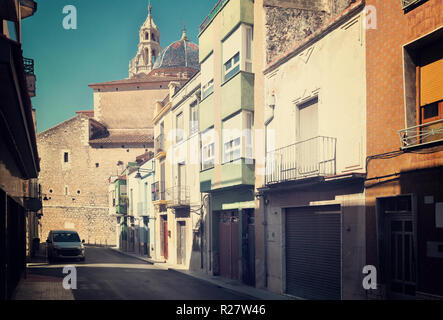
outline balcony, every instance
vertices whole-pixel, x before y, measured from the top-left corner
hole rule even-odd
[[[168,207],[175,208],[190,206],[190,188],[187,186],[175,186],[175,187],[168,189],[166,193],[166,197],[168,205]]]
[[[443,141],[443,119],[439,119],[439,120],[420,125],[401,130],[399,132],[401,144],[401,149],[406,149],[416,147],[423,146]]]
[[[420,2],[424,2],[424,0],[401,0],[402,8],[404,10],[412,8],[416,5],[420,3]]]
[[[164,154],[166,150],[165,151],[164,140],[164,134],[160,134],[159,136],[155,138],[154,143],[155,154],[156,156],[159,154]]]
[[[27,58],[23,58],[25,74],[26,75],[27,89],[28,93],[30,97],[35,97],[36,93],[35,85],[36,79],[34,72],[34,60],[32,59]]]
[[[164,182],[160,181],[153,184],[152,185],[152,202],[157,203],[161,203],[165,204],[166,203],[165,190],[165,186]]]
[[[199,32],[201,32],[209,25],[213,18],[214,18],[224,5],[225,3],[229,1],[230,0],[219,0],[218,2],[211,11],[210,13],[201,24],[199,28]]]
[[[323,176],[330,176],[336,174],[336,138],[319,136],[281,148],[271,152],[267,153],[266,160],[266,169],[265,184],[268,185],[314,177]]]

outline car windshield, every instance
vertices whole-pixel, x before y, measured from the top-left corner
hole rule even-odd
[[[77,233],[55,233],[53,237],[55,243],[56,242],[80,242],[80,239]]]

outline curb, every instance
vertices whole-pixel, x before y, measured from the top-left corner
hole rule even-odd
[[[116,252],[125,256],[134,258],[145,262],[149,264],[154,265],[154,261],[153,263],[150,259],[138,256],[134,254],[124,252],[114,248],[109,247],[108,249],[113,250],[111,251]]]
[[[186,270],[182,270],[169,268],[168,270],[180,273],[194,278],[217,286],[245,296],[248,296],[256,300],[299,300],[295,298],[277,294],[253,287],[247,287],[243,284],[239,283],[243,288],[228,284],[218,280],[214,279],[209,279],[205,277],[196,274],[190,273]]]
[[[265,300],[261,298],[249,293],[243,292],[219,282],[213,281],[199,277],[195,275],[186,273],[182,270],[168,268],[168,271],[170,271],[182,274],[193,278],[200,281],[211,284],[219,288],[223,288],[224,289],[232,292],[238,294],[251,298],[251,300]]]

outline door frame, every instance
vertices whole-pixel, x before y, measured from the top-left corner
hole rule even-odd
[[[413,244],[416,258],[415,263],[416,292],[419,286],[418,253],[418,234],[417,217],[418,211],[417,196],[412,193],[407,193],[405,194],[395,195],[376,197],[375,207],[376,211],[376,228],[377,250],[378,269],[380,276],[378,280],[378,285],[382,284],[386,287],[385,294],[388,299],[390,295],[394,295],[397,298],[404,298],[411,299],[411,296],[406,296],[390,293],[388,279],[386,260],[386,227],[384,211],[381,202],[382,201],[395,198],[407,196],[411,198],[411,212],[413,224]]]

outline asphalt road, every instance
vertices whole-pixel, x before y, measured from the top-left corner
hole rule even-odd
[[[165,270],[137,259],[123,255],[108,248],[86,247],[86,262],[61,261],[54,264],[43,263],[34,265],[27,270],[29,274],[60,278],[61,283],[65,275],[62,268],[66,265],[74,265],[77,270],[77,290],[72,290],[75,300],[247,300],[251,297],[245,296],[175,271]]]

